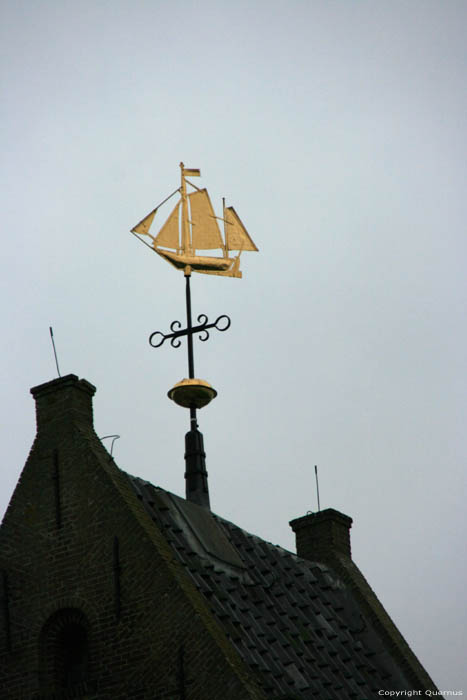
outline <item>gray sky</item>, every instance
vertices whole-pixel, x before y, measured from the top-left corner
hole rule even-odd
[[[127,231],[179,184],[179,161],[200,169],[214,205],[233,204],[261,251],[242,255],[243,281],[200,275],[192,277],[193,313],[230,314],[232,327],[195,346],[197,374],[217,387],[219,398],[199,415],[206,448],[213,510],[270,541],[295,550],[288,521],[316,508],[313,464],[319,464],[321,507],[333,507],[353,517],[353,557],[410,645],[442,690],[466,690],[465,532],[466,303],[466,57],[467,3],[455,0],[342,0],[209,2],[4,0],[1,7],[2,161],[3,254],[0,274],[3,365],[0,513],[4,512],[35,435],[34,408],[29,388],[57,376],[48,329],[53,326],[62,374],[74,373],[96,384],[95,424],[98,434],[119,433],[113,453],[120,467],[179,494],[184,494],[183,458],[187,413],[167,400],[166,390],[187,374],[185,349],[150,349],[147,335],[184,317],[184,277],[137,242]]]

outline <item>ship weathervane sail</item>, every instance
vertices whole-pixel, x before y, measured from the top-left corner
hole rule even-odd
[[[180,199],[155,237],[150,231],[160,204],[130,230],[136,235],[149,236],[152,240],[151,248],[175,267],[184,271],[185,275],[190,275],[192,271],[202,273],[241,278],[240,263],[240,256],[243,251],[254,251],[258,250],[234,208],[223,203],[223,217],[216,216],[207,190],[199,188],[188,180],[187,177],[199,177],[201,172],[197,169],[188,169],[180,162],[181,176],[181,186],[168,198],[180,192]],[[206,255],[198,252],[221,250],[221,255]],[[218,224],[218,220],[223,221],[224,239]],[[187,185],[193,190],[187,193]]]

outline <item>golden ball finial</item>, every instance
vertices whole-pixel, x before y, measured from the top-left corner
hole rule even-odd
[[[185,378],[176,384],[168,393],[168,397],[180,406],[187,408],[194,408],[199,409],[210,403],[217,395],[217,391],[205,380],[195,378],[189,379]]]

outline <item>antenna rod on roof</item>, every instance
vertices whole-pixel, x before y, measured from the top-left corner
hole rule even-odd
[[[320,499],[319,492],[318,473],[318,469],[316,464],[314,468],[315,470],[315,476],[316,482],[317,496],[318,508],[318,512],[320,512]]]
[[[49,327],[50,334],[54,352],[55,360],[57,371],[59,378],[61,377],[58,362],[56,349],[54,339],[52,327]]]

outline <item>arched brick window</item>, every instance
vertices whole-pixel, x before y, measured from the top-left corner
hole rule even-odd
[[[87,678],[89,660],[88,637],[85,627],[75,621],[70,621],[62,627],[56,637],[55,650],[54,648],[55,673],[56,679],[62,687],[69,687],[84,682]]]
[[[47,692],[57,692],[69,690],[77,690],[81,687],[85,687],[89,677],[90,662],[89,625],[85,616],[80,610],[73,608],[67,608],[54,613],[44,626],[41,636],[41,678],[43,689]]]

